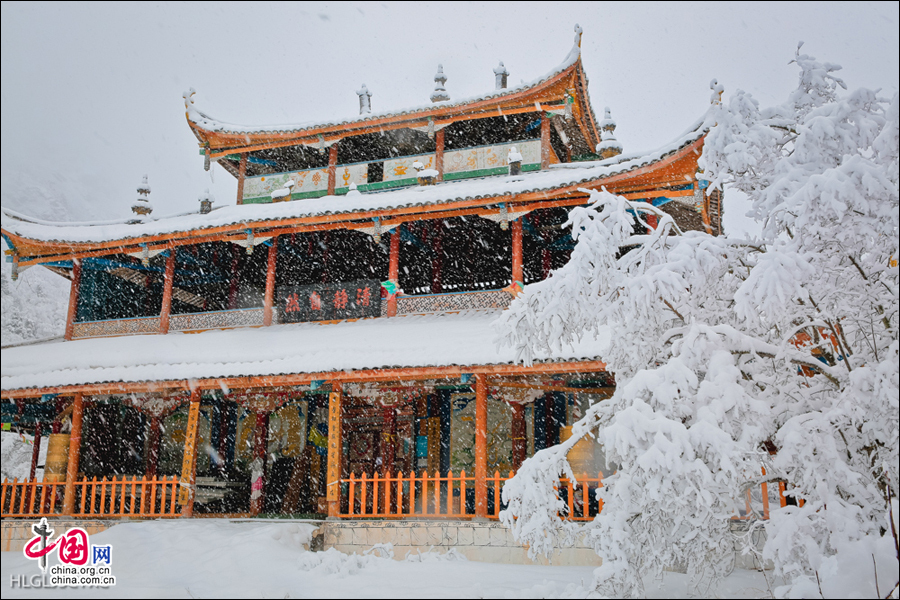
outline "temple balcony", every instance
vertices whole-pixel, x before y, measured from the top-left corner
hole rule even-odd
[[[505,290],[485,290],[479,291],[401,296],[397,298],[397,316],[420,314],[435,314],[482,309],[502,310],[508,307],[513,298],[512,294]],[[170,315],[168,332],[195,332],[213,329],[227,329],[241,327],[260,327],[264,325],[265,311],[263,307],[212,311]],[[160,333],[161,316],[141,317],[109,319],[75,322],[72,339],[150,334]],[[273,309],[273,324],[288,323],[283,306]],[[379,302],[377,317],[387,317],[388,302]]]

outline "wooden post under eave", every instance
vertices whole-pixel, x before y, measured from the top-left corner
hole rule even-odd
[[[523,266],[523,226],[522,219],[525,217],[520,217],[512,222],[512,286],[518,282],[524,285]]]
[[[390,241],[389,270],[388,279],[394,283],[399,288],[399,259],[400,237],[400,226],[397,226],[392,233]],[[396,316],[397,312],[397,298],[398,290],[388,298],[387,305],[387,316],[390,317]]]
[[[35,481],[36,471],[39,456],[43,424],[41,421],[37,421],[35,425],[35,433],[33,441],[32,458],[30,468],[28,481]]]
[[[432,236],[432,249],[434,253],[432,260],[432,280],[430,290],[432,294],[438,294],[442,292],[442,272],[443,254],[442,247],[443,221],[439,220],[435,220]]]
[[[185,434],[185,443],[180,484],[179,499],[182,506],[182,516],[190,519],[193,515],[193,506],[195,497],[197,442],[201,396],[201,391],[194,388],[191,392],[188,419]]]
[[[148,479],[156,478],[158,471],[158,464],[160,444],[160,426],[161,418],[158,416],[152,416],[150,419],[150,425],[148,451],[146,473]]]
[[[271,245],[268,251],[266,282],[264,301],[264,326],[268,326],[272,324],[273,314],[273,304],[274,294],[278,236],[274,236],[271,240]]]
[[[256,413],[256,420],[254,434],[254,461],[257,465],[257,478],[251,482],[250,514],[255,517],[264,511],[265,503],[266,472],[267,462],[268,432],[269,414],[262,410]],[[255,474],[251,471],[251,478]]]
[[[549,168],[550,162],[551,147],[550,142],[550,120],[547,115],[548,114],[542,112],[541,117],[541,169],[545,170]]]
[[[435,142],[436,146],[435,157],[435,168],[438,172],[437,181],[443,181],[444,159],[444,147],[445,133],[443,128],[435,133]]]
[[[78,473],[83,417],[83,395],[79,393],[74,396],[73,408],[71,417],[72,421],[70,436],[63,506],[62,515],[73,515],[75,506],[75,486]]]
[[[475,427],[475,514],[476,518],[487,518],[487,486],[486,482],[487,472],[487,383],[485,375],[475,375],[476,381],[476,404]]]
[[[73,336],[75,319],[76,317],[81,275],[81,260],[76,258],[73,261],[72,282],[71,280],[70,294],[64,340],[71,340]]]
[[[248,153],[242,153],[239,163],[239,168],[237,186],[237,205],[243,205],[244,185],[248,160]]]
[[[328,509],[328,517],[335,520],[340,513],[340,491],[342,437],[342,387],[340,383],[332,383],[332,391],[329,395],[329,406],[327,460],[326,483],[326,498]]]
[[[334,195],[336,186],[336,170],[338,154],[338,142],[335,142],[329,149],[328,176],[328,184],[327,195]]]
[[[175,264],[175,248],[169,248],[166,260],[164,280],[164,286],[160,319],[159,334],[168,334],[171,309]]]
[[[512,465],[515,470],[519,469],[524,461],[527,451],[526,426],[524,415],[524,406],[518,402],[510,403],[512,410],[511,426],[512,446]]]

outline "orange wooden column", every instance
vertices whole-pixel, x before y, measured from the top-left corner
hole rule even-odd
[[[160,443],[160,430],[161,416],[151,416],[150,421],[149,441],[148,448],[146,472],[146,477],[151,479],[156,477],[158,473],[158,466]]]
[[[327,466],[326,497],[328,508],[328,519],[336,519],[340,513],[340,489],[342,437],[342,387],[340,383],[332,383],[332,391],[329,395],[329,418],[328,423],[329,427],[327,452]]]
[[[541,169],[544,170],[549,169],[551,148],[550,141],[550,120],[546,113],[542,112],[541,117]]]
[[[237,205],[242,205],[243,202],[244,188],[248,158],[248,153],[242,153],[240,156],[237,185]]]
[[[524,405],[518,402],[511,402],[510,405],[512,409],[511,426],[512,448],[512,465],[514,469],[518,470],[524,461],[527,452],[526,425],[524,415]]]
[[[195,498],[197,443],[198,428],[201,399],[201,393],[199,389],[193,389],[191,393],[188,418],[185,434],[185,443],[180,484],[179,502],[182,506],[182,517],[189,518],[193,516],[193,506]]]
[[[267,269],[264,302],[264,326],[268,326],[272,324],[273,314],[273,305],[275,282],[278,236],[274,236],[271,240],[271,245],[268,251]]]
[[[388,279],[394,283],[399,288],[399,260],[400,238],[400,226],[397,226],[391,235],[390,243],[389,266],[389,270]],[[390,317],[396,316],[397,312],[397,294],[396,291],[393,295],[389,296],[387,304],[387,316]]]
[[[332,196],[335,192],[336,184],[336,170],[338,154],[338,141],[329,148],[329,160],[327,174],[328,172],[328,185],[327,194]]]
[[[512,285],[515,286],[517,282],[524,285],[523,264],[523,225],[522,220],[525,216],[521,216],[512,222]]]
[[[169,249],[165,267],[164,286],[160,319],[159,333],[164,334],[168,333],[170,317],[175,267],[175,247]]]
[[[438,172],[437,181],[443,181],[444,159],[444,149],[445,133],[443,128],[435,133],[435,142],[436,146],[435,157],[435,168]]]
[[[75,506],[75,486],[78,473],[84,407],[82,394],[77,393],[74,397],[71,428],[63,506],[62,515],[73,515]]]
[[[251,489],[250,512],[253,517],[264,511],[265,503],[265,490],[267,475],[267,456],[269,415],[265,410],[261,410],[256,413],[256,420],[254,432],[254,461],[258,466],[259,470],[257,479],[251,481]],[[254,475],[251,469],[251,478]]]
[[[476,375],[476,405],[475,428],[475,514],[476,518],[487,518],[487,485],[486,481],[487,473],[487,383],[485,375]]]
[[[75,318],[76,317],[81,275],[81,260],[77,258],[73,260],[73,267],[69,301],[64,338],[66,340],[71,340],[73,336]]]

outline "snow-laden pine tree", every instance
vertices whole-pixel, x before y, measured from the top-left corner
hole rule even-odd
[[[717,580],[732,568],[734,541],[728,522],[744,505],[745,491],[763,480],[784,482],[799,504],[771,510],[763,554],[787,584],[779,594],[816,594],[859,553],[867,570],[853,575],[873,582],[873,555],[890,559],[878,577],[882,596],[897,582],[894,542],[888,521],[888,489],[897,494],[900,346],[898,339],[898,125],[898,97],[888,100],[867,89],[839,94],[838,65],[819,62],[797,50],[800,84],[783,104],[762,110],[749,94],[738,91],[725,103],[713,103],[700,168],[713,187],[731,186],[748,194],[763,233],[758,240],[680,231],[670,217],[651,206],[603,192],[591,192],[591,205],[572,210],[569,222],[576,245],[569,263],[542,282],[529,286],[497,323],[502,342],[517,347],[521,361],[529,362],[537,349],[558,347],[607,327],[612,337],[605,359],[619,382],[613,398],[593,406],[564,444],[538,452],[502,490],[509,509],[500,517],[533,554],[547,553],[584,535],[603,559],[595,584],[620,595],[640,595],[646,578],[661,575],[664,569],[683,566],[697,580]],[[604,481],[602,513],[586,526],[563,520],[565,508],[554,489],[561,474],[573,477],[565,455],[582,435],[594,435],[618,472]],[[635,235],[634,220],[658,214],[659,226],[646,235]]]

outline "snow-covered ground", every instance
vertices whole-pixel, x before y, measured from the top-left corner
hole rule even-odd
[[[111,572],[116,578],[115,588],[10,589],[10,577],[15,574],[38,574],[37,564],[20,553],[4,553],[0,573],[3,583],[3,598],[88,597],[204,598],[223,597],[308,598],[366,597],[379,598],[486,598],[533,598],[586,597],[592,580],[593,567],[524,566],[470,562],[451,554],[424,553],[398,561],[375,554],[348,555],[332,550],[314,553],[304,549],[315,527],[304,522],[258,521],[231,522],[224,520],[200,519],[185,521],[159,521],[121,524],[90,538],[90,543],[113,545]],[[700,588],[696,595],[741,598],[766,596],[766,579],[759,572],[735,571],[716,592]],[[690,592],[686,575],[667,573],[661,584],[647,582],[648,598],[685,597]],[[58,560],[52,554],[51,567]]]

